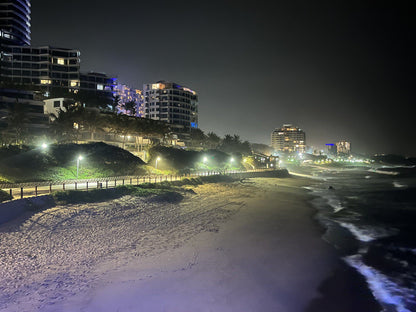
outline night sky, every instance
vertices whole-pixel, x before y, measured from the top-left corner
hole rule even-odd
[[[213,131],[220,135],[235,133],[252,142],[270,144],[270,132],[284,123],[291,123],[305,130],[308,144],[319,148],[325,144],[343,139],[351,141],[354,152],[382,153],[400,153],[416,157],[415,115],[410,112],[415,101],[415,10],[410,8],[411,1],[394,1],[383,7],[382,2],[350,1],[171,1],[139,1],[135,0],[101,1],[72,0],[68,1],[46,0],[32,0],[32,44],[76,48],[81,51],[82,70],[104,72],[118,77],[119,81],[140,89],[143,83],[171,80],[199,92],[199,127],[206,132]]]

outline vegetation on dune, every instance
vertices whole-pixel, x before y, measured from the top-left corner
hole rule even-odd
[[[230,182],[236,181],[238,179],[228,176],[220,175],[218,176],[210,176],[187,179],[183,179],[179,181],[174,181],[170,182],[166,181],[159,183],[145,183],[137,186],[129,185],[119,186],[112,189],[95,189],[88,191],[79,191],[71,190],[54,192],[52,195],[55,202],[62,205],[67,204],[87,203],[96,202],[101,202],[122,197],[122,196],[129,195],[141,197],[147,197],[152,196],[151,201],[176,203],[183,199],[182,193],[191,191],[180,187],[185,186],[195,186],[207,183]]]
[[[4,202],[5,201],[13,199],[13,198],[12,195],[11,197],[9,193],[3,190],[0,190],[0,203]]]
[[[77,191],[73,190],[63,191],[54,192],[52,195],[56,203],[61,204],[70,204],[83,203],[100,202],[118,198],[127,195],[137,196],[141,197],[145,197],[153,195],[159,195],[163,194],[167,192],[167,190],[159,188],[160,189],[142,188],[139,186],[132,186],[121,186],[111,189],[94,189],[87,192],[85,191]]]
[[[80,144],[70,144],[51,145],[46,149],[23,146],[19,148],[12,146],[0,149],[0,176],[3,177],[3,182],[50,181],[57,181],[77,178],[77,159],[81,154],[83,159],[79,162],[78,171],[78,176],[80,179],[87,178],[95,178],[112,176],[135,175],[141,175],[145,174],[144,163],[141,159],[120,148],[102,143]]]
[[[241,161],[242,157],[241,154],[229,154],[219,150],[192,151],[161,146],[154,146],[149,151],[150,158],[149,163],[155,165],[157,158],[158,160],[158,169],[169,170],[176,170],[180,173],[188,173],[194,170],[213,170],[236,169],[241,169]]]

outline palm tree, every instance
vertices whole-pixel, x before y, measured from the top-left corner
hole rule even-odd
[[[129,101],[124,104],[124,108],[125,108],[127,114],[131,116],[135,116],[136,115],[136,111],[137,105],[135,101]]]
[[[82,113],[79,107],[68,107],[66,111],[59,111],[58,115],[50,125],[50,131],[52,136],[59,142],[64,142],[64,143],[76,141],[78,137],[80,125],[79,123],[81,119],[80,117]]]
[[[213,132],[209,132],[207,135],[207,144],[206,144],[208,148],[212,149],[216,149],[220,144],[221,143],[221,139],[218,135]]]
[[[13,131],[12,139],[16,145],[22,144],[25,138],[27,130],[27,123],[29,122],[29,118],[27,114],[23,103],[21,103],[16,97],[16,103],[13,105],[9,105],[8,110],[9,112],[7,118],[8,129]]]

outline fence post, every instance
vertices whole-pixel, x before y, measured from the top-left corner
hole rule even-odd
[[[52,184],[49,184],[49,193],[52,193]]]
[[[117,184],[117,180],[115,178],[114,182],[114,186],[115,188]]]
[[[77,182],[75,182],[75,190],[77,190]]]
[[[97,187],[96,187],[98,190],[99,186],[99,181],[97,181]]]
[[[21,200],[23,197],[23,187],[21,187]]]
[[[106,180],[106,190],[108,187],[108,180]]]
[[[88,180],[86,183],[86,189],[88,192]]]
[[[132,178],[130,178],[130,185],[132,185]]]
[[[10,189],[10,197],[12,198],[13,197],[12,193],[12,189]]]
[[[122,182],[123,187],[125,184],[125,179],[123,177]]]
[[[63,183],[63,191],[65,191],[65,183]]]
[[[38,192],[38,187],[36,184],[35,189],[35,195],[37,198]]]

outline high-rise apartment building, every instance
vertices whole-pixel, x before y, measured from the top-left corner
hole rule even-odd
[[[339,155],[349,155],[351,152],[351,143],[343,140],[336,143],[337,153]]]
[[[149,84],[145,84],[143,87],[144,102],[145,110],[145,117],[147,118],[164,121],[172,125],[173,128],[181,129],[198,128],[198,96],[196,92],[186,87],[184,87],[172,82],[162,81],[158,81],[157,83]]]
[[[9,87],[13,87],[13,85],[27,85],[36,90],[43,91],[45,96],[53,95],[53,90],[59,93],[66,92],[71,92],[76,93],[81,90],[92,92],[100,96],[112,98],[112,88],[115,80],[102,73],[80,73],[80,51],[75,49],[61,48],[46,46],[35,47],[30,45],[30,0],[0,0],[0,40],[0,79],[3,84]]]
[[[31,41],[31,33],[30,29],[31,25],[30,23],[31,5],[29,0],[2,0],[0,3],[0,45],[6,44],[13,45],[30,45]]]
[[[76,93],[80,90],[88,91],[97,94],[108,97],[112,97],[112,90],[115,80],[102,73],[80,73],[80,52],[74,49],[58,48],[47,46],[38,47],[28,46],[3,46],[0,62],[0,78],[5,82],[21,85],[29,85],[43,91],[47,97],[54,91],[60,91]]]
[[[1,79],[17,84],[25,84],[42,87],[48,91],[54,87],[61,87],[69,89],[76,89],[80,87],[80,78],[79,74],[80,68],[80,51],[71,49],[55,48],[47,46],[40,47],[24,46],[3,46],[3,55],[1,61]]]
[[[306,144],[306,136],[304,131],[297,127],[295,127],[290,124],[284,124],[282,128],[277,128],[272,132],[271,137],[271,144],[275,151],[286,152],[305,152]]]

